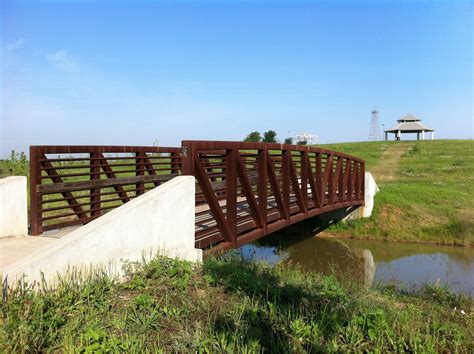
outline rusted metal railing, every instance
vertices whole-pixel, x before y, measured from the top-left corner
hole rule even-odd
[[[182,141],[182,148],[117,146],[30,146],[30,234],[37,235],[45,231],[86,223],[148,191],[180,174],[196,176],[196,247],[216,251],[237,247],[304,219],[334,210],[363,205],[364,201],[364,180],[365,164],[363,160],[342,153],[313,147],[266,143],[221,142],[217,141]]]
[[[196,176],[197,185],[196,236],[196,247],[218,250],[237,247],[294,223],[325,212],[348,207],[364,205],[364,179],[365,165],[363,160],[345,154],[313,147],[264,143],[218,142],[214,141],[182,141],[183,174]]]
[[[30,146],[30,235],[37,235],[45,231],[86,223],[100,216],[105,212],[119,206],[133,198],[142,194],[179,174],[181,170],[181,148],[122,146]]]

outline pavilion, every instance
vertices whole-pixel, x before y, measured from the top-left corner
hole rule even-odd
[[[434,130],[425,126],[420,119],[411,114],[407,114],[407,115],[397,120],[397,124],[393,127],[389,129],[385,130],[385,140],[389,139],[388,138],[388,133],[393,133],[395,136],[395,140],[400,140],[401,134],[408,133],[417,133],[417,140],[420,140],[420,132],[421,134],[421,140],[425,140],[425,132],[431,132],[431,140],[435,139],[434,138]]]

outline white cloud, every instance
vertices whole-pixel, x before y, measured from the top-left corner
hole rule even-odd
[[[69,73],[77,73],[79,70],[79,64],[75,58],[65,49],[61,49],[47,55],[47,58],[53,66],[62,71]]]
[[[12,52],[20,49],[24,46],[25,42],[23,38],[19,37],[17,40],[6,44],[4,48],[5,48],[5,51],[10,52]]]

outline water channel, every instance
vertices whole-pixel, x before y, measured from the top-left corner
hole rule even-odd
[[[419,287],[427,282],[446,286],[456,293],[462,293],[474,296],[474,248],[407,243],[346,239],[322,238],[303,230],[291,226],[286,230],[268,236],[252,244],[243,246],[240,250],[244,257],[267,261],[273,264],[280,261],[299,265],[302,269],[318,272],[323,274],[338,273],[347,274],[368,285],[377,284],[392,284],[408,289]]]

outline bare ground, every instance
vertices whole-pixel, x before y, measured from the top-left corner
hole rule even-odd
[[[399,174],[400,166],[400,161],[402,157],[415,143],[413,142],[399,142],[389,146],[382,154],[378,162],[370,172],[374,175],[375,180],[378,182],[383,182],[392,181],[398,178]]]

